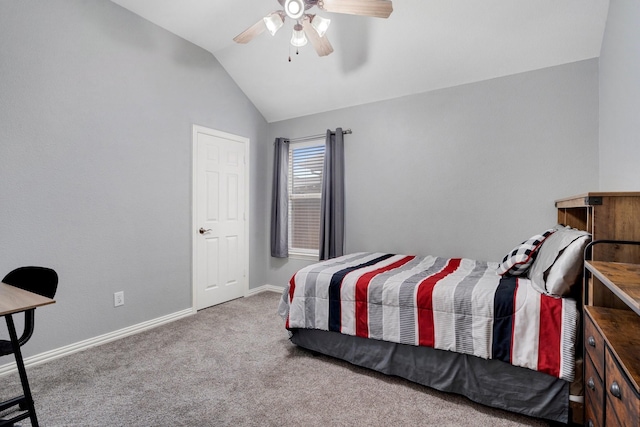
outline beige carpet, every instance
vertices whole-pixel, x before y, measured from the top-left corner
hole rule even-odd
[[[438,392],[395,377],[390,377],[323,356],[314,356],[290,343],[282,321],[276,314],[279,294],[267,292],[204,310],[193,316],[132,336],[28,369],[40,424],[46,426],[388,426],[548,426],[546,422],[478,405],[463,397]],[[16,374],[0,378],[0,398],[4,400],[21,391]],[[29,427],[28,420],[18,424]]]

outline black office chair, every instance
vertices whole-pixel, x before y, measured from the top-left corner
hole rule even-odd
[[[58,281],[58,276],[56,272],[50,268],[29,266],[15,269],[6,275],[2,280],[6,284],[50,298],[54,297],[57,289]],[[19,365],[18,367],[25,396],[15,398],[5,402],[0,403],[0,412],[18,404],[21,411],[28,410],[28,414],[16,417],[9,420],[4,419],[0,419],[0,425],[7,425],[11,426],[14,422],[31,416],[32,423],[37,425],[37,421],[32,401],[24,367]],[[25,311],[24,331],[18,340],[19,346],[23,346],[32,336],[34,329],[34,320],[35,308]],[[15,353],[11,341],[4,340],[0,340],[0,356],[5,356]],[[9,320],[13,327],[13,320],[6,319],[9,326]]]

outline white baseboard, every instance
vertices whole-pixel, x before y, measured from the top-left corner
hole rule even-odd
[[[280,293],[280,294],[284,291],[284,287],[275,286],[273,285],[266,284],[256,288],[250,289],[248,291],[245,295],[245,297],[247,297],[261,293],[266,291]]]
[[[189,316],[196,312],[191,308],[184,310],[144,322],[112,332],[95,337],[49,351],[25,358],[24,363],[26,367],[34,366],[43,363],[93,347],[148,330],[161,325],[167,323]],[[13,362],[0,366],[0,376],[2,376],[17,371],[16,363]]]

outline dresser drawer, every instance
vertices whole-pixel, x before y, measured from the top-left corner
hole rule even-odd
[[[627,425],[621,424],[616,415],[613,411],[609,411],[606,415],[606,427],[625,427],[634,426],[637,424],[631,424]]]
[[[603,424],[604,402],[603,383],[596,372],[590,357],[586,357],[585,366],[585,406],[586,414],[585,425],[590,426],[589,419],[596,427],[604,425]]]
[[[619,425],[625,426],[638,425],[638,420],[640,416],[640,399],[638,395],[627,379],[625,374],[620,369],[613,356],[609,350],[606,353],[606,379],[605,384],[607,424],[616,424],[615,416]]]
[[[584,338],[586,352],[592,361],[596,371],[601,379],[604,377],[604,362],[605,346],[603,338],[595,326],[589,315],[585,315]]]
[[[589,427],[602,427],[602,424],[597,420],[602,417],[602,411],[599,412],[593,408],[594,407],[588,403],[590,402],[585,402],[585,417],[584,426]]]

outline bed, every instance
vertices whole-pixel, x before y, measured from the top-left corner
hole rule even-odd
[[[511,250],[501,262],[486,262],[462,258],[359,252],[316,263],[296,272],[283,292],[278,310],[294,344],[313,351],[342,359],[386,374],[398,376],[443,391],[464,395],[475,402],[531,416],[564,423],[569,423],[571,390],[579,389],[581,370],[575,366],[581,361],[579,337],[580,290],[578,285],[582,268],[582,252],[591,237],[588,233],[559,224],[526,240]]]

